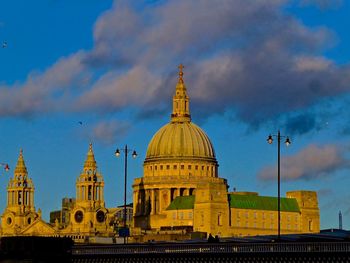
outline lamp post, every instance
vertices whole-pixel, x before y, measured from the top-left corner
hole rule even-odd
[[[280,198],[280,146],[281,138],[286,138],[285,142],[286,146],[288,146],[292,143],[291,142],[288,136],[281,136],[279,129],[277,135],[269,135],[267,141],[270,144],[274,143],[273,142],[273,137],[276,137],[277,139],[278,153],[278,241],[280,238]]]
[[[137,157],[137,154],[135,150],[129,150],[126,144],[125,147],[121,149],[117,148],[115,152],[116,157],[118,157],[120,156],[120,152],[123,151],[125,155],[124,158],[124,209],[123,213],[124,213],[123,219],[123,223],[124,231],[128,231],[125,229],[127,228],[126,217],[126,202],[127,184],[127,161],[128,153],[132,151],[132,157],[135,158]],[[124,232],[124,244],[126,244],[126,236],[129,234],[126,232]]]

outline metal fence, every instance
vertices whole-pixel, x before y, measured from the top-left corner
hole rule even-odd
[[[128,254],[153,254],[157,253],[168,254],[179,254],[184,253],[188,254],[195,253],[236,253],[240,254],[249,253],[311,253],[319,252],[330,253],[350,253],[350,242],[293,242],[289,243],[224,243],[210,244],[206,243],[186,244],[179,243],[155,244],[130,244],[122,245],[118,244],[112,245],[76,245],[72,247],[72,256],[95,255],[105,255]]]

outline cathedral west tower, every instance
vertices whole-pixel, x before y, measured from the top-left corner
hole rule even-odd
[[[76,202],[70,213],[70,224],[61,232],[68,232],[71,234],[86,236],[93,236],[100,233],[108,234],[109,226],[107,223],[107,215],[108,211],[105,207],[104,196],[104,181],[102,175],[97,169],[97,166],[91,142],[83,168],[83,170],[77,179],[76,184]]]
[[[22,230],[30,225],[37,219],[41,217],[40,214],[35,211],[34,202],[34,185],[31,178],[29,178],[26,166],[24,161],[23,152],[21,148],[13,178],[10,179],[7,188],[7,205],[5,210],[1,218],[2,228],[2,235],[14,235],[19,234]]]

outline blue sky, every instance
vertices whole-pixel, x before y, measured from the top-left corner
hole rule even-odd
[[[277,144],[268,145],[265,140],[270,133],[276,134],[279,129],[293,141],[291,147],[281,147],[282,194],[290,190],[314,190],[318,192],[321,215],[321,228],[338,227],[338,211],[343,211],[343,226],[350,229],[350,195],[348,190],[350,161],[350,130],[348,105],[350,100],[350,38],[348,33],[350,2],[338,0],[272,0],[250,1],[233,0],[121,1],[2,1],[0,11],[0,42],[7,41],[7,48],[0,48],[0,162],[8,162],[14,169],[21,148],[23,148],[26,165],[36,187],[35,196],[36,208],[41,208],[45,219],[49,219],[49,211],[60,208],[61,198],[75,196],[75,181],[82,169],[90,140],[93,144],[96,160],[105,180],[105,194],[107,208],[123,203],[123,159],[115,159],[114,150],[127,144],[139,153],[139,157],[129,162],[128,201],[132,201],[131,182],[142,175],[142,166],[148,143],[158,129],[170,120],[172,94],[175,88],[178,64],[185,64],[185,80],[191,100],[192,120],[203,128],[212,140],[220,167],[219,175],[229,180],[230,190],[256,191],[263,195],[277,195],[276,171]],[[0,210],[4,210],[8,178],[13,175],[13,170],[8,173],[0,172]]]

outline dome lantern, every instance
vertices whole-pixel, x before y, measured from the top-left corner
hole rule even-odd
[[[188,98],[186,87],[183,78],[183,74],[184,76],[183,69],[184,67],[181,63],[178,68],[179,68],[179,74],[178,72],[179,77],[174,96],[173,97],[173,111],[171,115],[171,122],[190,122],[191,120],[189,106],[189,96]]]

